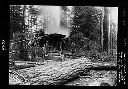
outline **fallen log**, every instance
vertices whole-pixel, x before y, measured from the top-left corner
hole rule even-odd
[[[115,86],[116,85],[117,75],[117,71],[111,71],[113,70],[108,71],[104,70],[100,70],[96,71],[98,70],[94,71],[96,70],[92,70],[88,72],[90,73],[89,74],[85,76],[84,74],[84,76],[80,76],[80,77],[72,81],[70,81],[64,84],[64,85],[73,86],[102,86],[102,84],[106,83],[110,85],[111,86]]]
[[[28,81],[29,79],[29,81],[19,84],[20,85],[40,85],[38,84],[45,85],[58,85],[62,84],[72,78],[79,76],[79,74],[83,73],[84,72],[88,72],[89,68],[96,67],[101,66],[99,67],[106,66],[115,66],[113,63],[113,65],[109,63],[95,63],[91,62],[88,58],[81,58],[77,59],[74,59],[69,61],[61,62],[57,62],[57,64],[52,64],[46,67],[47,66],[43,65],[35,67],[29,68],[18,70],[17,69],[18,74],[23,75],[25,79],[26,77]]]

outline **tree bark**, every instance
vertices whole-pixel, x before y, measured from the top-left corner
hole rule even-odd
[[[26,5],[24,5],[23,8],[23,33],[24,33],[26,28],[25,25],[25,17]]]
[[[101,22],[101,53],[103,50],[103,25],[104,13],[104,8],[102,11],[102,16],[100,24]]]
[[[103,50],[108,52],[108,38],[109,24],[109,17],[108,8],[104,7],[104,14],[103,27]]]
[[[24,69],[19,70],[17,71],[19,75],[25,76],[23,77],[28,80],[25,82],[23,82],[19,85],[58,85],[63,84],[69,80],[75,77],[78,77],[82,72],[87,73],[90,68],[96,67],[100,67],[107,66],[105,67],[112,66],[117,66],[113,63],[94,63],[88,60],[88,58],[79,58],[81,59],[71,60],[72,61],[59,62],[56,64],[49,64],[49,66],[43,65],[35,67]]]

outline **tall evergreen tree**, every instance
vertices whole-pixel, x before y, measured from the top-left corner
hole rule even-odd
[[[74,9],[74,14],[75,14],[73,18],[73,22],[71,30],[70,38],[75,41],[76,41],[77,45],[81,46],[81,47],[85,45],[87,45],[92,46],[88,44],[91,42],[95,43],[96,42],[98,44],[100,44],[100,34],[101,30],[100,25],[100,21],[102,17],[102,13],[101,11],[96,9],[97,8],[86,6],[75,6]],[[81,42],[85,44],[82,45]],[[90,42],[87,41],[90,40]],[[77,39],[74,39],[75,38]]]
[[[25,33],[26,28],[25,21],[24,17],[25,19],[25,15],[23,14],[25,14],[26,6],[24,5],[10,5],[10,40],[14,40],[14,44],[17,45],[15,51],[17,51],[19,55],[18,56],[16,60],[18,59],[19,60],[26,60],[27,58],[27,52],[25,48],[26,48],[26,44]],[[17,54],[16,52],[15,54]]]

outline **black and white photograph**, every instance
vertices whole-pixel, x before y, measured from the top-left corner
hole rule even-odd
[[[38,5],[9,5],[10,11],[9,39],[9,85],[53,85],[76,86],[117,86],[117,44],[118,22],[118,7],[96,6],[72,6]]]

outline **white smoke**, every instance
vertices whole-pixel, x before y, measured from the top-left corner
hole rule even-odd
[[[36,21],[37,25],[38,26],[34,25],[31,27],[31,25],[29,21],[28,22],[28,18],[30,21],[31,17],[31,16],[29,12],[28,11],[27,9],[25,15],[26,16],[25,20],[25,24],[27,25],[30,24],[28,30],[29,28],[30,32],[34,33],[37,30],[44,29],[45,34],[52,34],[56,33],[59,34],[66,35],[67,38],[70,34],[70,29],[71,25],[70,23],[70,19],[72,16],[72,14],[70,13],[72,10],[72,6],[67,6],[68,11],[66,11],[62,10],[61,6],[48,6],[38,5],[34,5],[34,8],[38,8],[40,12],[40,14],[39,14],[37,19],[39,20]],[[64,25],[63,25],[60,23],[64,23]]]
[[[64,27],[61,27],[60,24],[61,20],[62,12],[61,6],[40,6],[41,16],[42,16],[45,18],[43,19],[45,24],[44,23],[45,27],[45,34],[55,34],[53,33],[62,34],[68,36],[69,36],[69,32],[70,33],[68,28]]]

